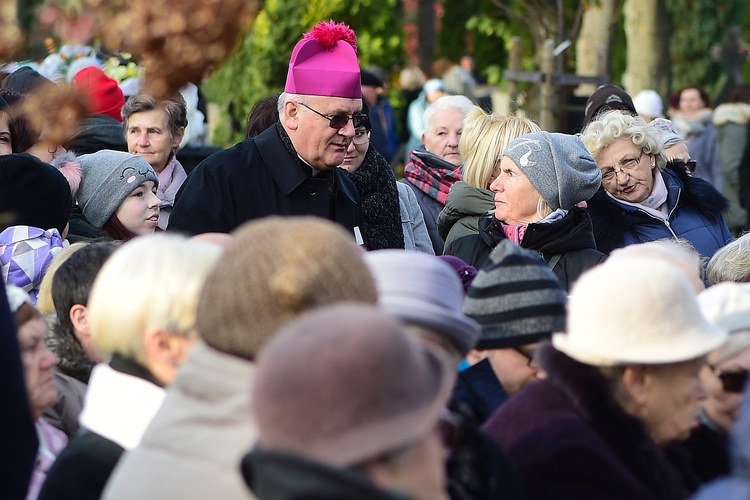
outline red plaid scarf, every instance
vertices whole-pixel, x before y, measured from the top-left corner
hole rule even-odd
[[[421,147],[410,153],[410,160],[404,168],[404,177],[421,191],[444,205],[452,185],[462,179],[461,166],[457,167]]]

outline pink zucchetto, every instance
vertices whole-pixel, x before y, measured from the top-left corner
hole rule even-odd
[[[296,45],[291,55],[285,88],[285,92],[304,95],[312,95],[361,99],[360,69],[356,52],[356,35],[352,29],[345,24],[329,21],[318,23]]]

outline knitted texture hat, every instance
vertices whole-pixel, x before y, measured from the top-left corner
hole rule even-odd
[[[609,366],[627,364],[667,364],[690,360],[705,355],[722,344],[727,338],[727,331],[710,324],[699,308],[695,293],[683,271],[664,261],[645,258],[620,258],[605,262],[584,273],[574,285],[568,307],[567,333],[558,333],[553,336],[554,347],[581,362],[596,366]],[[617,307],[623,300],[627,305],[626,309]]]
[[[362,252],[344,229],[332,222],[316,217],[267,217],[244,225],[233,232],[233,241],[228,245],[222,258],[208,278],[198,303],[196,326],[207,343],[218,350],[253,360],[261,346],[282,326],[302,312],[334,303],[348,301],[376,303],[377,293],[374,282],[362,258]]]
[[[28,154],[19,154],[0,155],[0,212],[11,212],[15,215],[13,225],[25,225],[45,230],[56,228],[60,234],[63,234],[71,212],[73,200],[70,187],[64,176],[55,168]]]
[[[662,141],[665,144],[684,141],[683,137],[679,133],[672,121],[664,118],[656,118],[649,123],[660,132]]]
[[[732,333],[743,331],[750,331],[750,284],[746,283],[723,282],[712,286],[699,294],[697,299],[702,312],[712,323],[716,324]]]
[[[146,160],[139,156],[124,152],[109,150],[102,150],[95,153],[79,156],[78,160],[82,168],[82,177],[78,192],[76,197],[86,219],[97,228],[101,228],[118,209],[127,196],[143,183],[150,180],[158,186],[158,177]]]
[[[351,466],[410,445],[433,430],[446,403],[455,379],[455,367],[444,357],[406,334],[401,326],[384,314],[362,305],[346,304],[316,311],[288,325],[261,351],[252,392],[252,401],[262,447],[295,453],[340,467]]]
[[[2,82],[2,88],[6,88],[22,94],[27,94],[33,91],[38,85],[52,82],[30,67],[26,66],[18,69],[6,77]]]
[[[375,279],[379,297],[379,306],[382,311],[405,322],[424,327],[444,336],[464,357],[476,343],[480,333],[479,325],[462,312],[464,297],[463,287],[453,268],[436,257],[422,252],[399,250],[383,250],[366,253],[365,259]]]
[[[510,142],[502,154],[509,157],[528,178],[547,204],[554,210],[561,208],[568,210],[581,201],[589,200],[599,188],[601,183],[601,173],[595,161],[578,136],[542,131],[523,135]]]
[[[90,66],[81,70],[75,75],[72,87],[74,90],[80,92],[88,98],[89,102],[89,112],[92,114],[104,114],[112,117],[122,122],[121,110],[125,103],[124,95],[116,80],[108,76],[100,69],[96,67]]]
[[[590,95],[585,106],[585,115],[583,123],[584,127],[598,116],[602,112],[613,110],[626,110],[632,115],[638,115],[631,96],[623,89],[615,85],[603,85]]]
[[[526,345],[550,337],[553,332],[564,330],[567,296],[560,283],[544,260],[535,252],[522,248],[506,239],[500,242],[490,255],[490,262],[479,271],[468,292],[464,305],[464,312],[482,326],[482,335],[477,345],[477,349],[494,349]]]
[[[331,21],[318,23],[295,45],[290,59],[285,88],[285,92],[297,94],[325,96],[359,99],[361,95],[360,69],[357,57],[356,34],[346,25]]]
[[[461,259],[451,255],[441,255],[437,257],[448,264],[453,268],[460,280],[464,289],[464,292],[467,292],[478,271],[475,267],[470,265]]]
[[[633,103],[636,110],[639,114],[652,118],[659,118],[663,117],[663,103],[659,94],[653,90],[648,89],[640,92],[633,98]]]

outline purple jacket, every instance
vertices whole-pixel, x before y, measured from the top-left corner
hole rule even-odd
[[[609,395],[604,379],[595,368],[577,362],[548,345],[540,347],[541,363],[548,373],[548,379],[530,385],[499,408],[484,425],[483,430],[498,441],[516,463],[526,499],[574,498],[579,499],[670,499],[685,498],[687,494],[681,479],[650,438],[641,422],[625,413]]]

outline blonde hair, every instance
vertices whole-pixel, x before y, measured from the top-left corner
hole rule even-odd
[[[717,251],[710,260],[707,267],[707,277],[709,282],[713,285],[722,282],[742,282],[750,273],[750,233],[746,233],[740,237]]]
[[[660,131],[650,123],[645,122],[642,118],[615,112],[611,112],[600,116],[597,120],[591,122],[581,133],[580,137],[589,152],[595,159],[608,147],[619,139],[629,139],[646,154],[654,154],[656,166],[661,172],[666,163],[663,153],[664,145]]]
[[[50,265],[46,271],[39,288],[38,298],[36,308],[45,316],[56,312],[52,294],[52,283],[56,272],[63,263],[75,252],[88,244],[85,242],[76,242],[63,249],[61,252],[55,255]]]
[[[144,333],[147,328],[159,328],[174,334],[192,338],[198,335],[194,327],[198,298],[206,278],[222,253],[222,248],[217,245],[170,234],[158,233],[136,238],[119,248],[104,264],[93,285],[88,306],[88,316],[94,345],[104,353],[112,354],[116,353],[143,363]]]
[[[481,108],[475,106],[467,115],[464,121],[463,131],[459,144],[459,151],[463,160],[462,179],[473,187],[486,190],[495,165],[502,157],[503,151],[512,140],[524,134],[541,131],[540,127],[528,118],[485,113]]]

